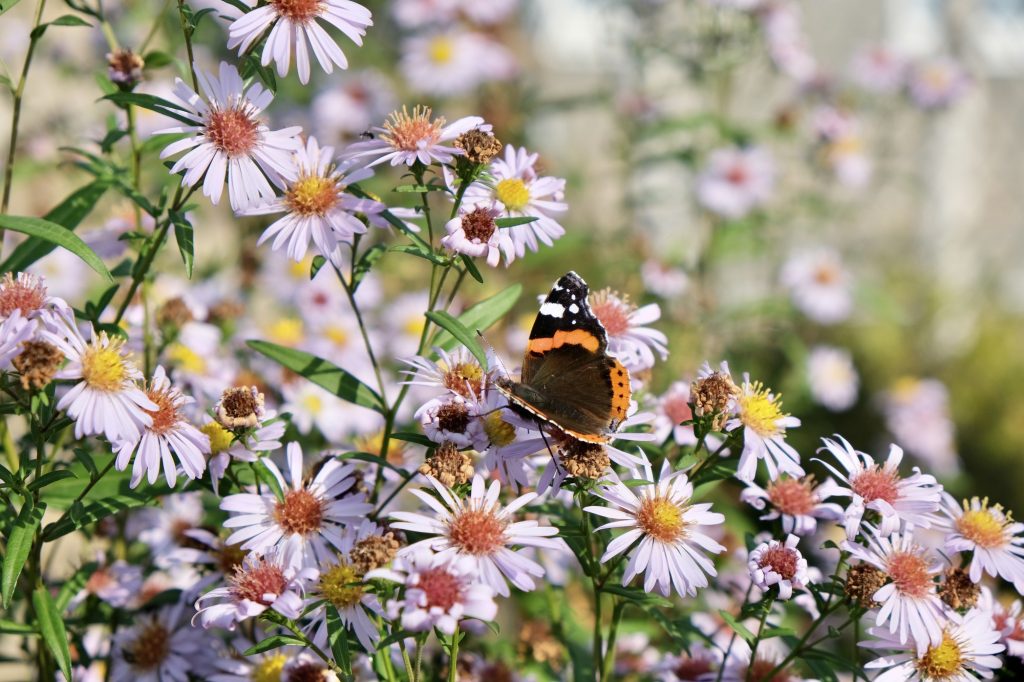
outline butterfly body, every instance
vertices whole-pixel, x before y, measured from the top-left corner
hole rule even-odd
[[[619,361],[607,353],[607,333],[588,305],[588,286],[575,272],[569,272],[558,280],[541,306],[531,332],[523,363],[520,383],[505,378],[497,382],[497,388],[508,398],[511,408],[521,415],[552,424],[576,439],[592,443],[607,443],[626,416],[631,396],[629,374]]]

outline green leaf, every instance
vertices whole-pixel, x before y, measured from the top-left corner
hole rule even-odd
[[[370,453],[362,452],[347,452],[337,456],[341,460],[348,460],[352,459],[371,463],[388,468],[398,473],[404,477],[410,477],[414,473],[394,465],[378,455],[374,455]]]
[[[261,458],[253,463],[254,470],[259,480],[270,487],[275,496],[279,501],[284,499],[284,491],[279,480],[273,473],[264,460]]]
[[[190,280],[193,272],[194,258],[194,234],[192,225],[183,214],[176,212],[171,212],[170,217],[174,226],[174,232],[177,245],[185,267],[186,277]]]
[[[604,592],[617,595],[636,603],[641,607],[645,608],[650,607],[669,608],[673,605],[671,601],[656,594],[648,593],[636,588],[628,588],[615,585],[607,585],[600,589]]]
[[[76,474],[71,469],[61,469],[52,471],[33,481],[28,486],[29,491],[35,491],[46,487],[61,480],[69,478],[77,478]]]
[[[482,275],[473,260],[467,255],[463,255],[461,259],[466,270],[479,284],[484,282]]]
[[[396,432],[391,434],[391,438],[424,446],[430,448],[436,447],[438,444],[432,441],[422,434],[405,432]]]
[[[311,263],[310,275],[309,276],[310,280],[314,279],[318,273],[321,269],[327,262],[326,258],[320,255],[316,255],[313,259]]]
[[[278,648],[286,646],[300,646],[305,647],[307,643],[303,640],[289,635],[273,635],[262,640],[242,653],[243,656],[253,656]]]
[[[50,594],[45,586],[40,586],[32,593],[32,600],[39,627],[39,631],[61,670],[67,680],[71,680],[71,659],[67,635],[63,621]]]
[[[110,182],[106,180],[97,180],[75,191],[43,217],[47,220],[63,227],[72,232],[93,208],[110,186]],[[11,254],[0,266],[0,271],[7,272],[24,271],[29,266],[52,251],[56,247],[53,243],[44,239],[33,237],[18,245]]]
[[[38,634],[32,626],[4,619],[0,619],[0,633],[7,634],[32,635],[36,635]]]
[[[327,605],[326,621],[328,632],[328,641],[332,655],[341,668],[344,675],[350,676],[352,668],[350,650],[349,652],[347,629],[341,619],[336,607],[332,604]]]
[[[383,400],[375,391],[351,374],[330,362],[305,352],[260,340],[248,340],[247,345],[251,348],[345,400],[381,413],[385,412]]]
[[[91,26],[90,23],[74,15],[67,14],[61,16],[49,23],[56,26]]]
[[[494,295],[478,303],[464,311],[458,318],[459,322],[466,328],[475,331],[484,331],[501,319],[512,309],[522,293],[522,285],[514,284]],[[435,336],[432,344],[446,350],[450,350],[456,346],[457,340],[449,334],[442,332]]]
[[[786,627],[766,627],[761,633],[762,640],[777,637],[788,637],[795,636],[796,632],[790,628]]]
[[[410,637],[415,637],[417,633],[406,630],[400,630],[379,641],[376,648],[378,652],[393,644]]]
[[[114,281],[102,260],[76,235],[70,230],[60,225],[45,219],[39,218],[5,215],[0,215],[0,227],[23,233],[53,243],[66,249],[77,256],[109,281]]]
[[[464,324],[447,312],[440,311],[427,311],[425,314],[428,319],[447,332],[457,341],[463,344],[474,356],[483,368],[487,366],[487,357],[477,338],[476,333],[467,328]]]
[[[354,292],[363,279],[370,271],[377,261],[379,261],[388,250],[388,247],[384,244],[376,244],[368,249],[360,258],[353,269],[351,285]]]
[[[4,608],[8,609],[19,578],[33,546],[36,534],[46,509],[45,502],[35,505],[29,497],[22,507],[7,540],[6,551],[0,576],[0,586]]]
[[[727,611],[723,610],[719,610],[719,614],[725,623],[729,625],[731,629],[748,643],[752,644],[757,639],[756,635],[746,628],[743,624],[738,621]]]
[[[80,528],[122,511],[147,505],[154,499],[168,492],[166,486],[154,486],[141,491],[122,492],[113,496],[99,499],[84,507],[80,515],[73,519],[68,515],[57,521],[49,524],[43,529],[43,538],[45,542],[50,542]],[[95,487],[90,496],[96,491]]]
[[[135,105],[155,112],[174,119],[189,125],[195,125],[195,121],[187,116],[186,111],[178,105],[165,99],[153,95],[125,92],[117,92],[107,95],[103,98],[121,106]]]
[[[59,592],[55,603],[59,612],[63,612],[67,607],[71,600],[82,590],[89,579],[98,567],[98,562],[90,562],[81,566],[68,580],[64,581]]]
[[[5,13],[16,5],[21,1],[19,0],[0,0],[0,15]]]
[[[397,245],[389,248],[388,251],[406,253],[429,261],[438,265],[448,265],[448,261],[445,257],[430,250],[422,248],[416,245]]]
[[[540,219],[536,216],[523,216],[521,217],[514,217],[498,218],[493,221],[498,228],[507,228],[531,223]]]

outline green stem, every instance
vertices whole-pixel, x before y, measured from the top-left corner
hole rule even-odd
[[[185,42],[189,65],[189,70],[194,92],[200,93],[195,67],[195,62],[192,43],[192,31],[190,27],[184,10],[185,6],[184,0],[178,0],[179,17]]]
[[[140,56],[143,56],[147,48],[157,33],[168,8],[173,0],[164,0],[164,4],[160,10],[156,15],[150,29],[138,48]]]
[[[615,659],[615,645],[619,626],[625,606],[623,602],[617,601],[613,608],[612,619],[606,646],[606,650],[600,672],[600,680],[604,681],[609,679],[612,672]]]
[[[424,647],[428,633],[424,633],[416,636],[416,643],[417,647],[414,668],[413,682],[420,682],[421,678],[422,660]]]
[[[751,676],[756,664],[756,656],[762,637],[767,618],[771,611],[774,601],[774,596],[770,596],[764,605],[762,614],[760,620],[756,638],[753,643],[750,656],[750,660],[746,674],[746,682],[751,682]],[[771,677],[766,679],[772,679]]]
[[[729,660],[731,652],[736,640],[737,636],[735,629],[733,629],[727,647],[724,652],[722,659],[722,663],[719,667],[719,670],[716,677],[716,682],[721,682],[725,670],[725,666],[724,662]],[[747,588],[741,608],[746,605],[753,587],[752,581]],[[770,681],[771,677],[770,677],[763,678]]]
[[[8,462],[9,468],[12,473],[17,472],[20,466],[20,459],[14,444],[13,438],[7,423],[6,416],[0,424],[0,437],[5,455]]]
[[[457,682],[458,676],[458,656],[459,644],[461,635],[457,625],[451,641],[450,656],[448,675],[447,678],[448,682]]]

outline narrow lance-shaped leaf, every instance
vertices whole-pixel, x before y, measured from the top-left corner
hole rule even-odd
[[[66,680],[72,679],[71,672],[71,659],[67,636],[63,621],[50,594],[45,586],[40,586],[32,593],[32,600],[38,623],[41,636],[52,654]]]
[[[4,609],[9,608],[16,585],[29,556],[38,529],[47,505],[41,503],[35,506],[30,497],[21,509],[7,540],[6,551],[0,577],[0,587],[2,587],[2,598]]]
[[[522,294],[522,285],[515,284],[465,310],[457,319],[466,328],[475,332],[485,330],[507,315]],[[456,346],[457,342],[451,335],[445,332],[440,332],[435,337],[432,345],[437,346],[445,350],[450,350]]]
[[[23,233],[53,243],[66,249],[74,254],[109,281],[113,281],[112,276],[101,259],[88,246],[85,242],[70,230],[60,225],[41,218],[5,215],[0,215],[0,227]]]
[[[456,318],[444,311],[427,311],[426,317],[448,333],[457,341],[465,346],[474,356],[483,367],[487,367],[487,357],[477,338],[476,331],[472,331]]]

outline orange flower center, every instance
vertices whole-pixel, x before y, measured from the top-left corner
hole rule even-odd
[[[323,518],[324,510],[324,502],[305,489],[287,491],[283,501],[277,502],[274,511],[274,518],[284,531],[289,534],[308,535],[320,530]]]
[[[321,15],[324,3],[320,0],[270,0],[278,15],[295,23],[304,24],[309,22]]]
[[[471,509],[460,512],[452,521],[449,530],[449,540],[462,551],[469,554],[480,556],[492,554],[505,545],[506,540],[505,533],[506,523],[495,515],[492,510]]]
[[[209,113],[206,123],[205,136],[216,148],[232,158],[248,155],[257,144],[259,136],[259,125],[255,119],[240,108],[231,108],[222,110],[214,110]]]
[[[851,487],[853,491],[867,502],[881,500],[891,504],[895,503],[899,497],[898,484],[900,479],[896,470],[875,465],[873,468],[867,469],[853,477],[851,481]]]
[[[170,652],[170,634],[163,624],[154,619],[141,628],[137,636],[130,645],[125,647],[124,657],[135,669],[150,670],[158,667],[167,657]]]
[[[440,139],[445,120],[443,116],[431,121],[432,112],[431,108],[427,107],[416,106],[411,116],[405,107],[399,112],[395,111],[390,114],[384,125],[385,131],[380,137],[395,149],[403,151],[417,151],[422,147],[428,147],[437,143]]]
[[[623,297],[607,288],[591,295],[589,300],[592,311],[604,327],[609,336],[616,336],[626,333],[630,328],[629,318],[635,307],[629,303],[628,297]]]
[[[787,478],[780,478],[768,485],[767,492],[772,505],[784,514],[792,516],[810,515],[819,500],[813,491],[813,477],[808,477],[803,479]]]
[[[231,593],[237,601],[247,600],[268,606],[273,602],[266,600],[264,595],[278,596],[283,593],[288,584],[281,567],[269,562],[264,559],[259,560],[247,566],[236,566],[234,575],[229,578]]]
[[[426,609],[437,607],[446,612],[462,599],[463,587],[459,578],[443,568],[432,568],[419,574],[419,578],[416,587],[424,592],[426,600]]]
[[[912,551],[901,551],[893,554],[888,558],[886,568],[889,576],[893,581],[901,594],[914,598],[920,598],[928,594],[934,583],[926,559],[919,554]]]
[[[762,555],[758,565],[762,568],[768,568],[781,575],[783,579],[791,579],[796,575],[798,564],[798,555],[795,550],[782,546],[772,545]]]
[[[146,391],[147,397],[157,405],[158,409],[154,411],[145,410],[152,419],[151,431],[157,434],[163,434],[173,429],[181,419],[177,407],[176,402],[170,388],[162,391],[151,388]]]

